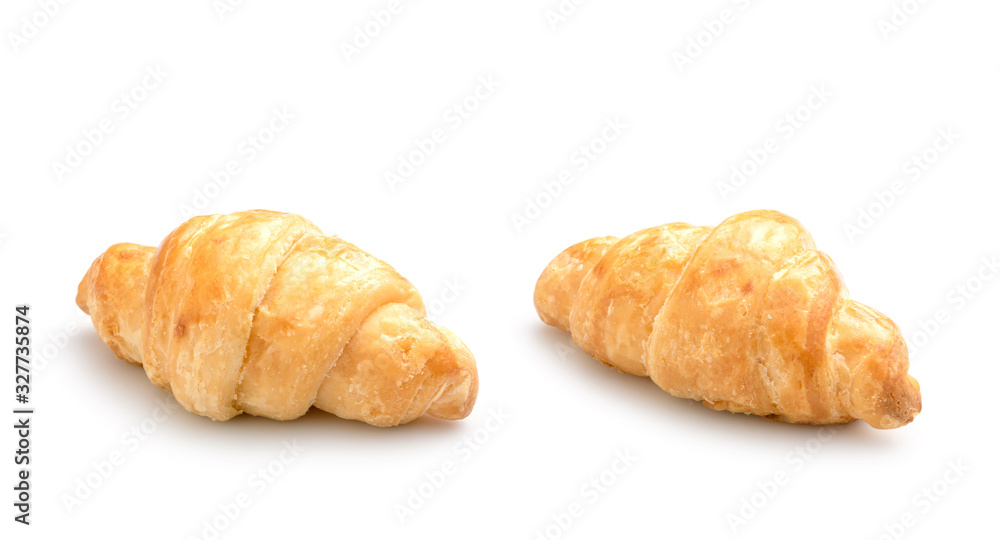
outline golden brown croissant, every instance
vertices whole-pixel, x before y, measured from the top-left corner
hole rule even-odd
[[[604,237],[583,241],[563,251],[546,268],[537,282],[533,300],[543,322],[567,330],[584,350],[606,364],[627,373],[649,377],[664,390],[678,397],[700,400],[711,409],[754,414],[786,422],[816,424],[846,423],[859,418],[877,428],[895,428],[909,423],[922,409],[918,383],[907,374],[909,364],[905,342],[897,326],[883,314],[848,298],[844,281],[827,255],[816,250],[811,238],[798,221],[776,211],[752,211],[731,216],[715,228],[673,223],[640,231],[623,239]]]
[[[427,320],[420,293],[389,265],[341,239],[324,236],[315,225],[296,215],[258,210],[232,214],[194,217],[177,228],[156,248],[132,244],[116,244],[95,260],[79,286],[76,304],[91,316],[98,334],[119,358],[143,366],[150,380],[170,392],[185,409],[221,421],[243,412],[283,420],[299,417],[313,406],[347,419],[357,419],[380,427],[410,422],[424,413],[444,419],[462,419],[470,413],[479,389],[474,356],[455,335]]]

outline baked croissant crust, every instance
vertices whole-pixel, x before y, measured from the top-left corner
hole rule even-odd
[[[425,413],[445,420],[468,417],[477,397],[478,379],[474,356],[454,334],[427,319],[419,292],[390,266],[340,238],[324,236],[316,226],[297,215],[255,210],[231,214],[194,217],[177,228],[156,248],[133,244],[116,244],[95,260],[78,287],[77,305],[91,317],[97,333],[119,358],[142,366],[150,380],[171,393],[186,410],[221,421],[243,413],[283,420],[298,418],[313,406],[343,418],[360,420],[381,427],[409,422]]]
[[[626,373],[650,377],[659,387],[677,397],[699,400],[711,409],[758,415],[786,422],[812,424],[838,424],[860,419],[877,428],[896,428],[911,422],[922,408],[918,382],[907,374],[909,364],[905,342],[898,327],[886,316],[849,298],[842,278],[827,255],[815,249],[814,241],[798,221],[776,211],[753,211],[734,215],[713,228],[674,223],[646,229],[621,239],[613,237],[594,238],[571,246],[556,257],[541,274],[534,292],[535,307],[544,322],[570,332],[582,349],[604,363]]]

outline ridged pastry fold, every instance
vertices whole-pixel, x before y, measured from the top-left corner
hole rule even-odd
[[[535,287],[534,301],[541,320],[569,332],[582,349],[604,363],[626,373],[650,377],[658,386],[675,396],[698,400],[712,409],[753,414],[791,423],[834,424],[860,419],[877,428],[895,428],[909,423],[922,410],[918,383],[907,374],[909,365],[905,342],[898,328],[887,316],[848,298],[845,283],[828,256],[816,249],[812,239],[799,222],[777,211],[752,211],[734,215],[715,227],[699,227],[677,222],[646,229],[624,238],[600,237],[581,242],[564,250],[545,268]]]
[[[116,244],[95,260],[78,287],[77,305],[91,317],[99,336],[119,358],[143,366],[150,380],[171,393],[186,410],[222,421],[244,412],[281,420],[297,418],[314,406],[339,416],[385,427],[409,422],[425,413],[444,419],[462,419],[470,413],[478,392],[478,377],[474,357],[458,337],[428,320],[419,292],[390,266],[340,238],[324,236],[315,225],[296,215],[260,210],[192,218],[170,233],[157,248],[133,244]]]

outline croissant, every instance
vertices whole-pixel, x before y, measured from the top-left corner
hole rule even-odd
[[[93,262],[78,288],[77,305],[91,317],[98,335],[120,359],[142,366],[151,381],[171,393],[186,410],[221,421],[243,413],[283,420],[298,418],[313,406],[345,419],[356,419],[381,427],[410,422],[424,413],[447,420],[468,417],[477,397],[478,379],[474,356],[454,334],[426,319],[421,295],[389,265],[339,238],[324,236],[315,225],[296,215],[259,210],[230,214],[193,217],[168,235],[158,248],[126,243],[114,245]]]
[[[569,247],[548,264],[536,284],[534,302],[541,321],[570,332],[581,348],[605,364],[626,373],[649,377],[661,388],[674,396],[698,400],[711,409],[758,415],[784,422],[811,424],[838,424],[860,419],[879,429],[896,428],[911,422],[922,408],[918,382],[907,374],[909,364],[905,342],[898,327],[884,315],[847,297],[847,289],[828,255],[816,250],[812,238],[798,221],[776,211],[753,211],[734,215],[713,228],[674,223],[646,229],[621,239],[613,237],[594,238]]]

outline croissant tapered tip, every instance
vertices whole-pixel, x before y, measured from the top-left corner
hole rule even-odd
[[[570,331],[570,314],[582,280],[601,258],[620,238],[611,236],[594,238],[572,245],[554,258],[547,266],[537,281],[534,293],[534,303],[538,314],[543,322],[566,331]]]
[[[75,301],[77,306],[86,314],[90,314],[88,302],[89,288],[89,283],[90,272],[89,270],[79,284]]]
[[[890,391],[889,413],[883,415],[878,424],[870,424],[874,427],[881,429],[892,429],[904,426],[912,422],[922,409],[922,401],[919,384],[916,379],[907,374],[907,380],[896,389]]]
[[[78,285],[77,294],[75,300],[78,307],[86,314],[90,315],[89,298],[94,276],[98,271],[103,255],[102,253],[90,266],[82,279]]]
[[[439,327],[445,338],[445,343],[442,350],[449,363],[455,366],[455,370],[448,377],[450,382],[428,408],[428,414],[435,417],[450,420],[464,419],[470,415],[478,397],[479,381],[475,359],[471,352],[459,338],[447,328]]]
[[[435,417],[448,420],[459,420],[468,417],[471,413],[477,400],[479,381],[474,368],[464,370],[455,378],[459,381],[452,385],[430,406],[428,413]]]
[[[879,429],[893,429],[909,424],[921,412],[922,404],[920,386],[916,379],[908,373],[909,361],[906,343],[898,326],[880,312],[855,301],[850,301],[835,319],[836,348],[843,358],[852,374],[850,396],[854,416]]]

